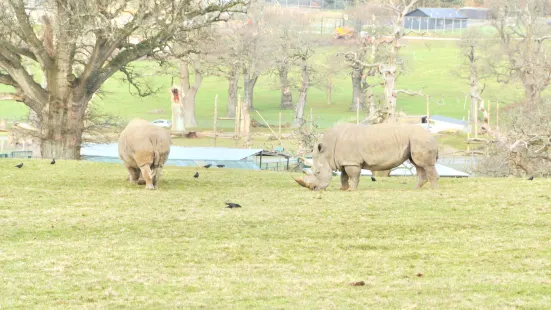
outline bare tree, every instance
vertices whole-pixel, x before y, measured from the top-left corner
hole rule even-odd
[[[242,46],[240,30],[246,23],[239,19],[226,22],[210,34],[214,37],[212,41],[217,45],[211,47],[211,57],[208,64],[212,69],[211,74],[223,77],[228,80],[228,90],[227,117],[235,117],[236,108],[237,104],[242,63],[241,46]]]
[[[548,87],[551,80],[551,69],[550,52],[546,45],[545,41],[551,39],[551,30],[546,23],[545,14],[546,1],[536,0],[509,0],[505,1],[496,1],[493,10],[493,17],[492,24],[498,32],[499,39],[501,44],[493,50],[493,56],[490,61],[499,82],[508,83],[512,79],[520,79],[524,88],[524,102],[529,105],[538,104],[541,100],[541,93]]]
[[[496,176],[506,176],[511,175],[522,176],[531,175],[551,177],[551,101],[544,101],[534,106],[523,104],[512,104],[504,115],[504,119],[499,131],[486,125],[481,129],[494,139],[490,145],[489,156],[481,161],[477,166],[477,170],[485,175]]]
[[[195,31],[183,33],[177,36],[173,51],[173,56],[176,56],[180,61],[179,73],[182,95],[181,102],[183,106],[183,116],[185,126],[189,128],[197,127],[196,114],[195,116],[196,97],[206,72],[208,75],[208,64],[212,62],[211,60],[214,56],[210,53],[218,43],[215,40],[215,36],[211,35],[212,29],[208,28],[204,28]],[[193,83],[191,80],[191,71],[193,74]]]
[[[163,0],[153,1],[145,0],[95,1],[73,0],[61,1],[45,0],[38,10],[27,12],[24,0],[10,0],[0,2],[0,83],[15,87],[14,98],[21,101],[36,113],[40,120],[41,156],[74,159],[79,158],[85,112],[91,98],[112,75],[120,71],[124,73],[130,83],[137,85],[129,65],[133,61],[145,57],[152,57],[161,52],[176,33],[199,28],[230,17],[227,12],[243,10],[243,0],[234,0],[221,3],[203,3],[178,0]],[[23,65],[23,59],[31,60],[47,79],[46,87],[42,87],[33,75]],[[42,25],[31,17],[31,13],[44,16]]]
[[[301,77],[301,85],[299,91],[299,97],[296,105],[294,127],[300,127],[304,122],[304,111],[306,106],[307,100],[307,93],[311,85],[311,78],[313,70],[311,64],[311,58],[314,54],[314,50],[311,45],[305,44],[303,47],[297,48],[294,56],[298,61]]]
[[[271,51],[273,55],[275,70],[279,79],[279,86],[281,94],[280,110],[293,109],[293,95],[294,83],[289,75],[296,60],[293,57],[300,41],[295,38],[305,30],[304,27],[308,27],[307,14],[298,11],[285,8],[275,7],[265,8],[264,19],[269,36],[274,47]]]
[[[249,9],[248,19],[244,27],[240,28],[239,36],[241,60],[241,66],[243,81],[243,91],[244,105],[250,109],[254,109],[253,101],[254,89],[261,74],[265,72],[272,66],[270,54],[273,47],[264,18],[264,7],[262,3],[257,3]]]
[[[466,32],[459,43],[462,61],[461,65],[459,67],[459,75],[460,77],[469,79],[470,115],[469,123],[470,121],[472,129],[475,125],[474,119],[478,117],[481,104],[483,105],[484,101],[482,95],[486,85],[482,83],[483,79],[487,78],[491,75],[491,71],[487,65],[488,54],[486,51],[491,48],[494,42],[477,29],[471,29]],[[462,73],[465,71],[469,72],[467,76]]]
[[[341,59],[336,54],[331,53],[325,55],[324,61],[318,64],[316,68],[317,73],[320,79],[327,97],[327,104],[330,105],[333,103],[333,93],[335,89],[334,81],[339,78],[342,73],[345,69],[344,65]]]
[[[353,101],[351,106],[351,110],[355,110],[358,103],[362,109],[366,107],[365,93],[370,90],[374,85],[382,85],[385,102],[384,110],[385,109],[390,120],[395,119],[397,97],[399,93],[405,93],[411,95],[420,93],[407,90],[400,90],[396,89],[396,81],[401,71],[401,67],[398,57],[398,53],[402,46],[400,40],[407,34],[403,27],[405,15],[410,12],[420,0],[409,0],[399,1],[387,0],[377,4],[379,9],[384,8],[394,16],[393,20],[390,27],[383,22],[377,25],[374,17],[367,37],[359,40],[358,50],[345,53],[347,60],[350,64],[353,87]],[[366,77],[378,75],[381,78],[382,82],[370,85]],[[370,115],[374,115],[375,110],[371,108]],[[369,106],[374,107],[374,102],[371,102]],[[373,98],[371,93],[369,98]]]

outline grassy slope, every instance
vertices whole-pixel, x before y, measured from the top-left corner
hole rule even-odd
[[[198,181],[191,177],[195,170],[167,167],[158,191],[150,192],[123,182],[126,174],[122,165],[59,161],[54,167],[44,160],[25,161],[24,169],[13,168],[17,161],[1,160],[2,182],[0,189],[0,262],[0,307],[13,308],[173,308],[326,308],[352,309],[379,308],[512,308],[546,308],[551,302],[551,253],[549,249],[549,227],[551,223],[550,180],[494,179],[440,179],[440,190],[413,190],[414,180],[410,178],[379,179],[375,184],[363,179],[357,192],[339,192],[336,178],[321,199],[315,199],[315,194],[295,185],[289,174],[218,169],[201,170]],[[232,210],[223,208],[225,200],[240,202],[244,208]],[[362,280],[367,284],[362,287],[351,287],[347,283]]]
[[[468,90],[467,79],[458,77],[453,71],[457,69],[459,59],[457,42],[435,41],[425,42],[410,40],[402,50],[401,57],[405,59],[408,72],[398,79],[397,88],[417,90],[424,86],[428,87],[423,92],[432,96],[434,102],[431,107],[431,114],[438,114],[461,118],[466,116],[463,106],[464,92]],[[159,94],[144,98],[129,95],[129,86],[121,81],[119,75],[109,80],[104,87],[106,94],[105,98],[96,100],[97,106],[108,113],[119,115],[124,118],[141,117],[151,120],[158,118],[170,118],[170,102],[168,90],[171,85],[171,77],[162,71],[157,73],[156,69],[148,68],[147,71],[152,74],[151,81],[154,85],[163,88]],[[351,79],[343,72],[340,78],[335,81],[334,104],[329,106],[326,99],[325,91],[314,87],[308,93],[308,108],[313,107],[315,117],[319,117],[319,124],[323,127],[328,127],[337,121],[348,121],[355,120],[355,112],[347,112],[351,101]],[[219,97],[220,114],[226,111],[227,89],[227,82],[223,79],[208,76],[204,81],[197,96],[197,115],[199,127],[211,129],[212,123],[214,98],[217,93]],[[272,125],[277,123],[280,97],[277,85],[272,78],[264,76],[259,81],[255,90],[254,105]],[[513,87],[506,87],[489,81],[485,93],[487,99],[494,100],[498,98],[507,102],[512,101],[519,92]],[[426,106],[424,98],[399,95],[398,102],[399,108],[408,113],[417,114],[425,113]],[[0,116],[6,118],[19,118],[24,116],[26,109],[20,103],[2,102],[0,106]],[[293,111],[283,111],[284,122],[292,122]],[[233,128],[232,121],[219,121],[218,128]],[[154,109],[165,109],[163,114],[147,114]],[[253,117],[260,121],[259,117],[253,112]],[[378,88],[377,92],[380,96],[382,90]],[[141,62],[140,66],[148,67]],[[6,90],[0,87],[0,91]]]

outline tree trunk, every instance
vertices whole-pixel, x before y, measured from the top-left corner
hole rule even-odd
[[[254,73],[250,74],[247,69],[244,69],[243,73],[244,77],[244,104],[249,110],[253,110],[254,109],[253,102],[253,98],[254,88],[259,76],[258,74]]]
[[[180,74],[182,93],[182,100],[184,115],[184,123],[187,128],[192,128],[197,127],[197,123],[195,113],[195,103],[196,95],[201,84],[203,79],[202,74],[200,70],[200,64],[198,60],[193,61],[194,75],[194,84],[190,85],[189,67],[190,63],[186,60],[182,60]]]
[[[78,102],[71,102],[72,95],[64,102],[61,100],[53,100],[48,103],[48,108],[44,109],[41,116],[40,129],[40,148],[42,158],[75,159],[79,159],[84,125],[84,112],[90,98],[85,97]]]
[[[387,110],[389,114],[389,120],[395,119],[397,100],[397,96],[395,91],[396,73],[396,65],[390,65],[385,68],[383,72],[382,71],[384,82],[384,87],[385,105]]]
[[[478,118],[478,100],[479,96],[478,81],[476,69],[475,65],[474,60],[471,60],[470,67],[470,115],[471,119],[469,120],[471,127],[471,131],[475,131],[475,118]],[[469,59],[474,59],[473,57]]]
[[[359,68],[354,68],[351,75],[352,79],[353,93],[353,100],[350,106],[349,111],[356,111],[358,102],[359,102],[360,106],[360,110],[361,109],[365,108],[365,94],[364,90],[362,86],[363,73],[363,69]]]
[[[328,76],[327,77],[326,89],[327,93],[327,104],[330,105],[332,104],[332,79],[330,75]]]
[[[235,113],[237,104],[238,96],[239,71],[237,68],[233,68],[230,72],[228,78],[229,85],[228,88],[228,95],[227,114],[226,112],[227,117],[236,117]]]
[[[374,116],[376,111],[375,106],[375,101],[374,97],[373,88],[372,87],[368,87],[366,91],[369,104],[369,118],[373,117]]]
[[[307,92],[310,85],[310,78],[309,76],[307,60],[302,59],[301,70],[302,84],[300,89],[298,101],[296,107],[296,114],[294,123],[294,127],[300,127],[304,122],[304,111],[306,106],[307,98]]]
[[[525,94],[524,96],[525,104],[534,106],[541,102],[541,90],[539,90],[537,86],[531,83],[527,83],[525,80],[524,85]]]
[[[283,110],[289,109],[293,109],[293,104],[291,87],[290,87],[288,79],[288,69],[289,69],[287,64],[284,64],[278,67],[280,81],[281,97],[280,109]]]

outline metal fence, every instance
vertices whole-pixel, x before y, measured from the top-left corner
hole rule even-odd
[[[336,0],[265,0],[265,3],[270,4],[279,5],[283,7],[290,7],[305,8],[321,10],[345,10],[349,5],[350,1]]]

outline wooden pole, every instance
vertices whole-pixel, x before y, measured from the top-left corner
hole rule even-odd
[[[310,108],[310,131],[314,130],[313,129],[313,108]]]
[[[491,102],[489,99],[488,104],[488,126],[490,126],[491,112]]]
[[[234,138],[234,147],[237,147],[237,142],[239,138],[240,120],[240,108],[241,102],[240,95],[238,95],[237,105],[236,106],[235,119]]]
[[[471,117],[470,113],[471,115],[470,111],[471,112],[469,108],[468,110],[468,122],[470,127],[471,125]],[[470,134],[472,130],[472,127],[470,131],[469,129],[468,136],[468,140],[470,135]]]
[[[278,128],[279,126],[278,131],[280,138],[281,136],[281,126],[282,114],[280,110],[279,115],[279,124]]]
[[[215,96],[214,111],[213,127],[214,139],[214,147],[216,147],[217,133],[217,126],[218,112],[217,114],[218,95]]]
[[[497,101],[496,106],[496,130],[499,130],[499,101]]]
[[[429,97],[430,96],[426,95],[426,110],[427,116],[426,121],[427,119],[427,128],[430,132],[430,102]]]
[[[276,137],[279,141],[281,146],[283,146],[283,144],[280,138],[271,127],[268,123],[262,116],[258,111],[259,110],[255,110],[255,111],[260,117],[267,126]]]
[[[474,118],[474,137],[476,140],[478,133],[478,110],[479,108],[478,104],[475,108],[475,115],[473,116]]]
[[[359,99],[358,97],[356,101],[357,105],[356,103],[356,112],[357,122],[355,123],[359,124],[359,112],[360,108]]]

